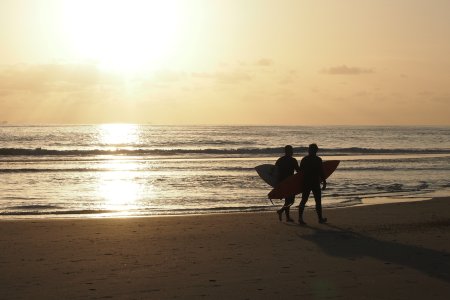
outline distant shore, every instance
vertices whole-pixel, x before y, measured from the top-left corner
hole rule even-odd
[[[450,292],[450,196],[427,201],[361,206],[324,210],[331,223],[322,225],[317,223],[314,210],[307,210],[305,218],[307,227],[278,221],[275,212],[223,214],[141,218],[0,220],[0,294],[3,299],[80,299],[91,298],[146,299],[313,299],[447,299]],[[296,209],[292,212],[296,220]]]

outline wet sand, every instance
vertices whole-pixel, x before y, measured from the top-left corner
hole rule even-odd
[[[278,221],[276,212],[191,216],[109,219],[22,220],[0,221],[0,299],[425,299],[450,299],[450,198],[440,198],[427,201],[354,207],[324,210],[330,224],[318,224],[313,210],[307,210],[305,218],[307,227]],[[293,215],[297,219],[296,208]]]

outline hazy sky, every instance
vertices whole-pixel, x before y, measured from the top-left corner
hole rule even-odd
[[[450,0],[162,0],[158,1],[108,0],[0,0],[0,122],[19,123],[109,123],[117,122],[165,124],[229,124],[292,125],[367,124],[450,125]]]

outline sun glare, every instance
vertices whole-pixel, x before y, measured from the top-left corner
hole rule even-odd
[[[178,19],[179,21],[177,2],[172,0],[66,0],[64,4],[65,28],[73,47],[80,59],[91,60],[96,62],[103,68],[121,71],[138,71],[142,69],[157,69],[165,59],[169,59],[170,53],[175,47],[177,37]]]
[[[101,144],[111,146],[121,146],[121,148],[134,145],[139,143],[139,126],[132,124],[104,124],[99,126],[99,140]]]
[[[125,171],[121,172],[111,171],[102,176],[98,185],[98,194],[104,201],[104,207],[108,209],[125,211],[136,207],[136,201],[141,197],[142,191],[142,187],[132,179],[133,174]]]

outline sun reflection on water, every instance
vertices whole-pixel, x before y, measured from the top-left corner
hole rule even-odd
[[[131,176],[125,172],[116,172],[108,172],[101,177],[98,186],[98,190],[99,196],[104,200],[104,209],[118,211],[125,211],[138,208],[138,200],[142,197],[143,187],[139,183],[135,182]]]
[[[144,195],[144,185],[136,180],[137,172],[140,168],[139,161],[121,158],[107,160],[103,162],[101,168],[107,172],[101,172],[98,179],[97,190],[98,196],[103,202],[102,209],[124,212],[131,210],[138,209],[140,201]],[[99,126],[99,142],[101,145],[125,148],[134,144],[139,143],[139,126],[132,124],[104,124]]]
[[[131,145],[139,143],[139,126],[134,124],[104,124],[99,126],[100,131],[99,142],[104,145],[116,146],[121,145],[119,146],[124,146]]]

